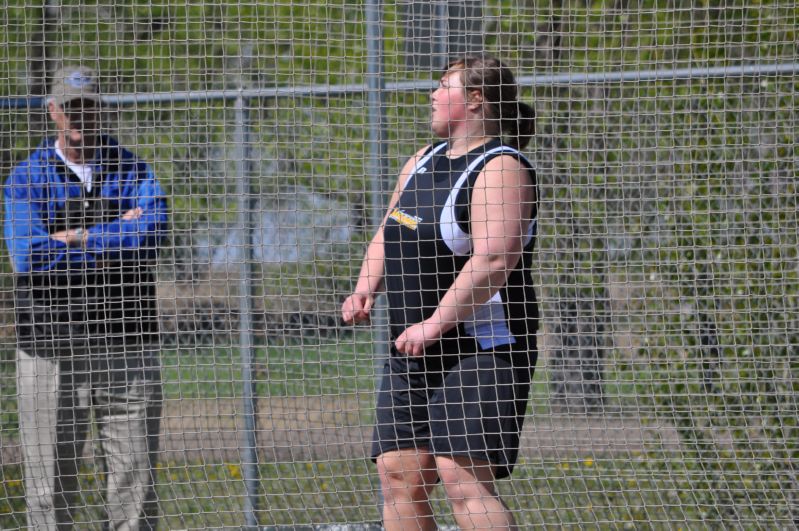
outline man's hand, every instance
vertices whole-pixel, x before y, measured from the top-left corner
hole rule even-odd
[[[425,348],[435,343],[440,340],[443,334],[442,327],[438,324],[423,321],[408,328],[396,339],[395,346],[398,352],[411,356],[420,356],[424,355]]]
[[[126,211],[123,215],[121,219],[125,221],[135,220],[141,217],[143,213],[143,209],[139,207]]]
[[[342,305],[342,319],[347,325],[370,321],[370,312],[374,302],[374,298],[364,293],[354,293],[346,299]]]
[[[50,235],[51,238],[71,246],[84,246],[88,238],[89,234],[85,229],[81,228],[77,229],[70,229],[56,232]],[[125,212],[121,218],[123,221],[127,221],[139,219],[143,214],[143,209],[140,207],[136,207]]]
[[[52,239],[59,241],[67,245],[74,246],[84,246],[89,234],[85,229],[80,228],[78,229],[71,229],[57,232],[50,235]]]

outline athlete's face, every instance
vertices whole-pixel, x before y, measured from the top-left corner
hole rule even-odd
[[[449,138],[465,126],[469,111],[466,91],[463,86],[460,71],[450,71],[441,78],[438,88],[433,91],[431,98],[432,102],[431,117],[431,126],[434,133],[441,138]]]

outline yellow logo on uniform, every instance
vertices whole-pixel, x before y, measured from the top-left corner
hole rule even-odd
[[[422,220],[422,218],[408,214],[398,208],[394,208],[389,217],[400,224],[404,226],[413,230],[417,230],[418,225]]]

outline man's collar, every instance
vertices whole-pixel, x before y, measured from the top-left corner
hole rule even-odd
[[[86,164],[104,165],[115,160],[114,154],[118,151],[114,149],[118,146],[117,142],[109,135],[100,135],[100,145],[97,149],[94,159]],[[56,145],[57,137],[46,137],[41,147],[46,150],[48,159],[63,163],[62,159],[56,154]]]

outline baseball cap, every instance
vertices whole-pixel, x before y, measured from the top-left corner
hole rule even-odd
[[[67,66],[60,69],[54,74],[49,93],[48,100],[53,102],[60,106],[74,99],[89,99],[98,102],[100,101],[100,95],[98,79],[95,71],[87,67],[79,66]]]

